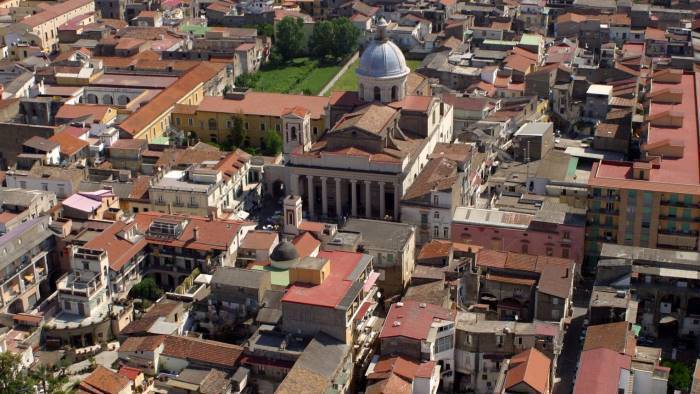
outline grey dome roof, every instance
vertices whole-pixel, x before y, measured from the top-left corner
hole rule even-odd
[[[294,260],[299,258],[298,251],[292,243],[288,241],[282,241],[275,247],[271,255],[270,254],[270,259],[274,261],[287,261]]]
[[[364,51],[360,59],[358,68],[356,73],[361,76],[376,78],[389,77],[395,77],[407,75],[410,71],[406,64],[405,58],[401,50],[385,36],[386,22],[382,20],[378,26],[379,32],[378,37],[372,41]]]

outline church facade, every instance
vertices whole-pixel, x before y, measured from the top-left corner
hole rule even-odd
[[[313,134],[308,125],[308,111],[301,107],[292,108],[287,111],[283,129],[285,174],[284,179],[286,193],[303,197],[307,218],[324,218],[360,217],[399,220],[401,199],[426,164],[437,143],[450,143],[453,135],[453,108],[438,97],[406,95],[410,71],[401,50],[386,37],[386,23],[383,19],[376,25],[377,35],[364,51],[357,70],[359,88],[354,92],[334,92],[329,101],[326,117],[329,121],[329,130],[320,136]]]

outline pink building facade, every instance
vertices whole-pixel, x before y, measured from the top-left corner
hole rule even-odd
[[[546,222],[538,215],[473,208],[459,207],[455,212],[451,226],[452,241],[469,244],[500,251],[521,253],[531,255],[561,257],[574,260],[579,268],[582,264],[584,256],[585,220],[579,220],[568,215],[563,215],[563,220],[553,220],[552,215],[547,215]]]

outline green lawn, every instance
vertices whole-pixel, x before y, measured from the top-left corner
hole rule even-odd
[[[330,90],[326,92],[326,96],[330,96],[331,92],[336,91],[353,91],[357,90],[358,80],[355,72],[359,64],[359,60],[356,60],[347,70],[336,82]],[[415,71],[420,65],[422,61],[420,60],[407,60],[406,62],[411,71]]]
[[[252,88],[257,91],[288,93],[305,93],[313,95],[318,94],[323,87],[340,69],[340,65],[326,66],[319,66],[317,61],[309,58],[299,58],[281,68],[269,69],[262,69],[259,73],[259,77],[256,83]]]

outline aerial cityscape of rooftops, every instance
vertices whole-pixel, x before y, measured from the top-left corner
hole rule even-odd
[[[0,0],[0,394],[162,394],[457,394],[700,394],[700,0]]]

